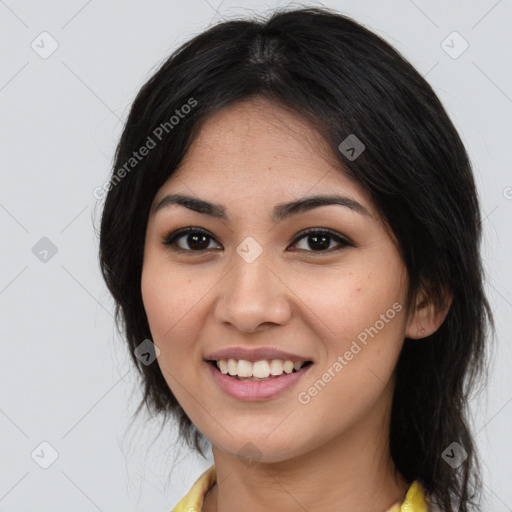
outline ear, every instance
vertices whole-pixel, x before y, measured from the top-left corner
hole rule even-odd
[[[405,336],[412,339],[420,339],[425,338],[434,333],[442,324],[450,308],[453,298],[451,294],[447,292],[444,295],[444,307],[436,310],[435,305],[427,298],[425,290],[421,289],[416,301],[415,309],[411,313],[406,327]]]

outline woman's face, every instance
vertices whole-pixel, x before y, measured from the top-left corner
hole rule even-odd
[[[168,200],[149,215],[141,287],[153,341],[161,352],[157,360],[168,385],[193,423],[218,448],[228,454],[243,456],[251,451],[262,462],[275,462],[289,459],[358,432],[367,436],[382,433],[391,403],[394,368],[408,327],[405,308],[407,277],[404,265],[366,191],[333,164],[334,158],[318,135],[303,119],[259,98],[232,105],[212,116],[204,125],[180,167],[157,192],[153,206],[174,193],[215,205],[200,212]],[[271,370],[278,374],[285,360],[313,362],[300,371],[285,374],[264,381],[246,382],[222,373],[207,361],[214,351],[248,349],[247,355],[234,352],[230,369],[248,369],[246,361],[239,365],[236,360],[267,361]],[[347,197],[343,204],[287,208],[281,205],[323,195]],[[179,235],[170,245],[163,244],[169,234],[190,226],[193,232]],[[259,348],[280,350],[294,355],[249,352]],[[269,370],[263,362],[248,367],[256,372]],[[221,208],[226,218],[217,216]]]

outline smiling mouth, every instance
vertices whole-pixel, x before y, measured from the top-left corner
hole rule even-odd
[[[269,374],[267,377],[256,377],[252,376],[246,377],[241,377],[237,375],[233,375],[228,372],[222,371],[219,365],[219,361],[213,360],[207,360],[206,362],[213,366],[216,370],[225,375],[235,380],[250,382],[262,382],[275,379],[284,376],[299,372],[313,364],[312,360],[301,363],[300,367],[294,366],[291,372],[282,371],[280,374],[276,375]]]

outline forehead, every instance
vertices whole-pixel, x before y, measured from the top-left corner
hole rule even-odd
[[[236,198],[242,200],[255,197],[281,199],[297,198],[313,192],[322,193],[343,192],[365,203],[368,210],[372,210],[370,196],[362,186],[346,173],[340,161],[318,131],[299,114],[267,99],[257,97],[235,103],[212,114],[203,124],[180,165],[162,188],[156,199],[168,192],[188,189],[202,197],[214,197],[232,202]]]
[[[276,165],[295,162],[298,171],[314,162],[318,164],[324,159],[323,165],[335,165],[336,159],[322,137],[303,117],[279,104],[264,98],[256,97],[235,103],[216,112],[206,120],[193,143],[187,157],[192,158],[210,157],[221,167],[227,162],[239,160],[250,164],[252,156],[257,156],[259,160],[252,162],[260,166],[262,161],[274,160]]]

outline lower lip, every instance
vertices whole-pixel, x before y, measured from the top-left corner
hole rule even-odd
[[[230,377],[214,367],[211,363],[205,362],[212,376],[223,392],[236,399],[247,401],[259,401],[273,398],[296,384],[307,372],[311,368],[311,364],[296,372],[288,374],[284,373],[279,377],[260,382],[254,381],[242,381]]]

